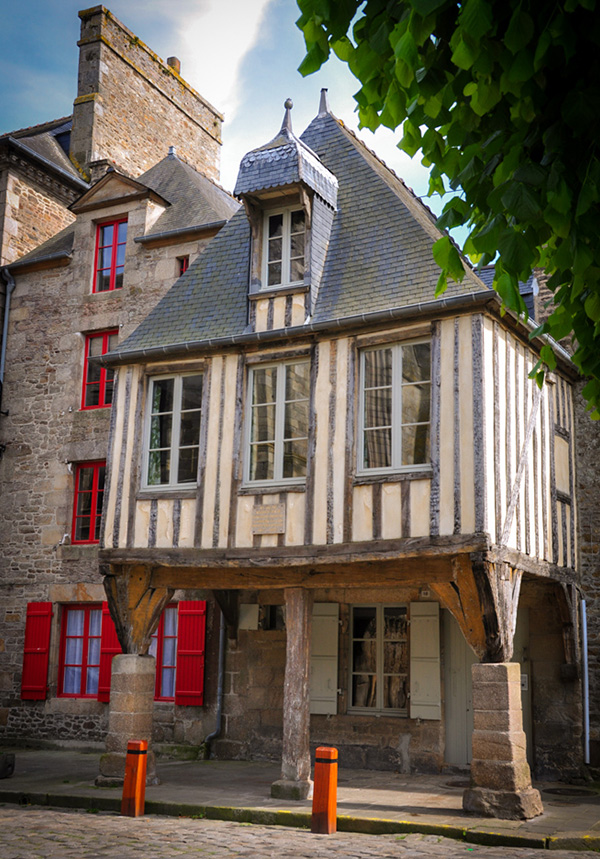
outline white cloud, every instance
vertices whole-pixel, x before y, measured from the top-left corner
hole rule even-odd
[[[266,10],[272,0],[204,0],[194,3],[194,11],[190,8],[188,14],[179,18],[185,22],[179,27],[177,37],[184,78],[197,88],[203,96],[231,119],[234,115],[240,102],[239,74],[241,65],[247,53],[257,42],[261,33],[261,26]]]

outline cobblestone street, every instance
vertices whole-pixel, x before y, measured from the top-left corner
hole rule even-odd
[[[211,857],[307,857],[321,859],[418,859],[422,857],[487,857],[491,859],[542,859],[544,854],[538,849],[477,846],[435,836],[417,834],[382,836],[340,833],[330,836],[317,836],[303,830],[184,818],[177,819],[151,816],[134,819],[111,814],[41,809],[32,807],[0,806],[0,859],[112,859],[169,859],[188,856]],[[551,855],[557,859],[579,859],[587,853],[556,850]]]

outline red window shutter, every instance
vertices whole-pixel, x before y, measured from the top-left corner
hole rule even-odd
[[[52,613],[52,602],[32,602],[27,605],[22,675],[21,698],[31,700],[44,700],[47,695],[47,681]]]
[[[205,646],[206,612],[206,601],[184,601],[179,603],[178,618],[177,666],[176,673],[175,704],[193,706],[203,705]]]
[[[110,698],[111,672],[111,667],[113,656],[122,652],[121,646],[117,636],[116,629],[108,608],[108,602],[102,603],[102,621],[101,644],[98,689],[98,700],[104,702],[108,702]]]

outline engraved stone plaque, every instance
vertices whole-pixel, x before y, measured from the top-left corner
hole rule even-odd
[[[285,532],[285,504],[281,503],[276,504],[258,505],[254,506],[252,510],[252,533],[257,535],[266,534],[280,534]]]

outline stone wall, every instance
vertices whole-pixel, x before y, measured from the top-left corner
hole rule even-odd
[[[177,73],[101,5],[79,13],[82,21],[81,28],[78,93],[74,103],[71,143],[71,157],[78,168],[88,171],[91,163],[104,158],[115,163],[117,168],[135,177],[141,174],[166,155],[170,145],[175,146],[179,155],[190,164],[213,179],[218,179],[222,116],[207,102]]]
[[[20,172],[7,169],[0,174],[0,236],[2,243],[0,250],[0,265],[5,265],[15,261],[54,235],[74,220],[74,216],[67,209],[64,202],[53,197],[46,188],[32,177]]]

